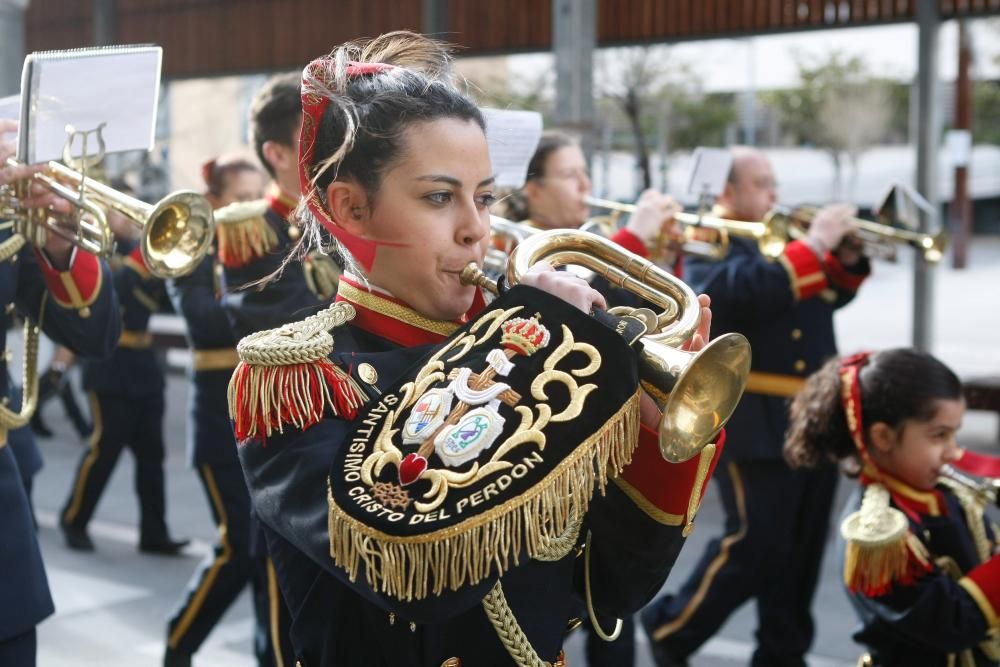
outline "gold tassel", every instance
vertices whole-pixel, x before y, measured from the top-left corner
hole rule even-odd
[[[238,268],[246,265],[251,261],[270,252],[278,245],[278,239],[276,233],[264,216],[267,210],[267,203],[264,199],[251,202],[237,202],[215,211],[217,247],[218,256],[223,265],[229,268]]]
[[[352,419],[368,397],[351,376],[334,364],[327,356],[333,351],[333,338],[328,331],[353,319],[355,312],[350,304],[339,302],[301,321],[252,334],[241,340],[237,348],[241,360],[232,377],[228,389],[230,412],[237,440],[266,439],[275,431],[281,432],[286,424],[303,430],[321,420],[328,409],[336,416]]]
[[[601,429],[579,445],[546,476],[532,487],[490,511],[460,524],[422,535],[402,537],[385,534],[355,519],[338,506],[328,488],[330,553],[335,563],[346,571],[351,580],[355,581],[363,562],[367,583],[375,590],[405,601],[418,599],[477,583],[495,573],[500,575],[518,564],[519,555],[525,551],[530,559],[544,559],[550,551],[552,543],[576,528],[587,511],[594,490],[604,493],[609,474],[616,474],[629,463],[638,443],[639,427],[639,396],[637,392]]]
[[[889,492],[881,484],[870,484],[865,490],[860,509],[846,517],[841,526],[841,533],[847,542],[843,577],[848,590],[873,597],[886,593],[894,583],[906,584],[930,569],[929,556],[925,546],[909,531],[909,522],[902,512],[890,506]]]

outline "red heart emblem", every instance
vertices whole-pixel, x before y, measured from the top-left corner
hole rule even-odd
[[[402,486],[406,486],[417,480],[426,469],[428,465],[427,459],[416,453],[410,453],[403,458],[399,465],[399,479]]]

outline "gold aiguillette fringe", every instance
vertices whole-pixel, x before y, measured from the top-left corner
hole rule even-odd
[[[846,541],[846,548],[844,568],[844,581],[849,590],[874,597],[887,593],[894,583],[905,584],[912,582],[916,577],[930,569],[928,552],[922,543],[910,532],[908,520],[902,512],[890,506],[889,492],[881,484],[871,484],[866,488],[860,509],[847,517],[841,525],[841,532]]]
[[[264,216],[267,210],[267,204],[264,199],[251,202],[238,202],[219,209],[215,212],[218,259],[228,268],[238,268],[246,265],[251,261],[266,254],[274,249],[278,243],[277,235]]]
[[[336,416],[352,419],[368,398],[355,380],[327,357],[333,351],[333,338],[328,331],[351,320],[355,314],[354,307],[339,301],[305,320],[249,335],[240,341],[237,348],[241,360],[233,375],[228,388],[228,399],[236,437],[239,442],[252,438],[264,440],[275,431],[281,432],[285,424],[305,429],[321,420],[327,408]]]
[[[630,462],[638,442],[639,428],[639,396],[636,392],[601,429],[579,445],[535,485],[500,505],[456,525],[419,535],[404,537],[389,535],[355,519],[338,506],[328,489],[331,558],[355,580],[363,563],[367,582],[373,589],[402,600],[412,600],[477,583],[495,573],[501,575],[517,563],[522,551],[531,559],[545,556],[552,541],[579,527],[579,520],[586,512],[595,489],[604,494],[610,469],[614,475]]]

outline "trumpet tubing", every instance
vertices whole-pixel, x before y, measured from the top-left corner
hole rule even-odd
[[[691,254],[717,259],[723,258],[728,250],[728,239],[730,235],[753,239],[757,242],[762,253],[767,257],[775,258],[781,255],[786,241],[786,226],[778,217],[769,215],[765,220],[757,222],[730,220],[722,217],[685,212],[678,212],[673,218],[685,228],[685,240],[681,249]],[[586,201],[592,206],[624,213],[634,213],[638,206],[604,199],[587,197]],[[714,238],[700,238],[694,233],[707,230],[715,234]]]
[[[697,333],[701,310],[695,294],[686,284],[654,264],[595,234],[575,230],[561,229],[535,233],[519,243],[507,261],[505,276],[508,285],[516,285],[532,265],[543,259],[554,266],[578,265],[664,309],[659,315],[651,313],[647,320],[650,330],[643,338],[643,348],[640,354],[640,375],[643,386],[660,406],[663,413],[659,428],[660,453],[667,461],[678,462],[690,459],[715,438],[734,411],[746,384],[750,363],[749,342],[739,334],[724,334],[700,352],[692,353],[677,349]],[[462,272],[462,281],[497,293],[497,285],[473,263]]]
[[[971,491],[987,504],[997,504],[1000,493],[1000,480],[992,478],[978,478],[959,470],[951,465],[944,465],[940,473],[941,477],[949,480],[955,484],[964,487]]]

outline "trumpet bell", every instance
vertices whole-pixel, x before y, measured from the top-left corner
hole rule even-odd
[[[191,272],[208,250],[213,240],[214,220],[212,207],[206,198],[193,191],[178,191],[169,195],[155,205],[142,224],[141,252],[147,265],[155,275],[165,278],[179,277]]]
[[[664,459],[675,464],[691,459],[716,438],[733,413],[743,394],[750,370],[751,352],[748,340],[743,335],[731,333],[718,337],[699,352],[687,352],[658,342],[653,338],[644,338],[640,362],[640,373],[642,386],[663,411],[659,426],[659,446]]]

